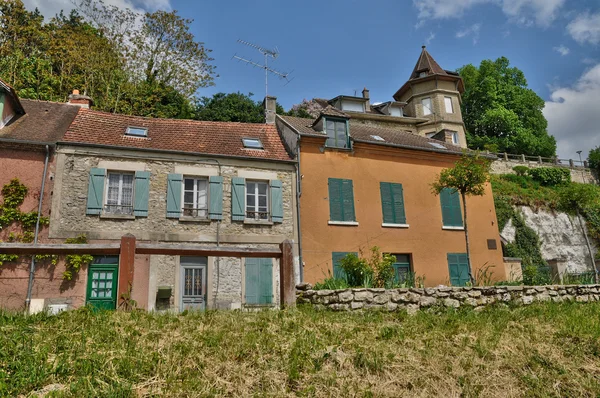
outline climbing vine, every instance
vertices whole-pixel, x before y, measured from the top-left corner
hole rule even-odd
[[[93,256],[86,254],[77,254],[73,255],[67,255],[65,259],[66,261],[66,270],[63,274],[63,280],[72,280],[73,274],[79,272],[82,266],[88,265],[93,259]],[[71,244],[83,244],[87,243],[87,237],[83,234],[77,237],[66,239],[64,243]]]

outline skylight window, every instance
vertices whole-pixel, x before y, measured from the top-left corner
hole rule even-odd
[[[245,148],[258,149],[263,149],[263,145],[260,139],[254,138],[243,138],[242,140]]]
[[[371,135],[370,137],[375,140],[380,141],[384,141],[386,140],[381,137],[382,136],[376,135]]]
[[[148,128],[140,127],[128,126],[125,134],[127,135],[139,137],[147,137]]]
[[[430,145],[436,148],[443,149],[447,149],[446,147],[442,145],[437,143],[429,142]]]

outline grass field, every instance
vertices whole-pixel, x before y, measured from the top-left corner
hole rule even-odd
[[[47,396],[92,397],[164,396],[308,396],[505,397],[518,396],[541,397],[600,397],[600,304],[548,303],[521,308],[492,308],[479,313],[467,310],[436,310],[410,316],[404,313],[344,313],[318,312],[307,308],[285,311],[268,311],[255,313],[215,312],[181,315],[111,312],[93,312],[83,309],[54,316],[39,315],[28,317],[0,312],[0,396],[34,396],[33,392],[50,392]]]

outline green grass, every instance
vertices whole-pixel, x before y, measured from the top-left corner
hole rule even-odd
[[[56,389],[50,396],[85,397],[174,396],[402,396],[429,397],[433,396],[498,397],[520,396],[539,397],[591,397],[600,395],[600,304],[548,303],[522,308],[492,308],[479,313],[471,310],[424,312],[411,316],[404,313],[344,313],[320,312],[307,308],[285,311],[243,312],[210,312],[182,315],[111,312],[93,312],[83,309],[54,316],[38,315],[29,317],[0,312],[0,396],[25,396],[50,385]]]

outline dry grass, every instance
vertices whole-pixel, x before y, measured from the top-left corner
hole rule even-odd
[[[93,397],[102,396],[309,396],[512,397],[516,396],[547,397],[600,397],[600,304],[548,304],[521,308],[494,308],[478,313],[472,311],[436,310],[411,316],[401,313],[330,313],[305,309],[254,313],[220,312],[180,315],[110,312],[94,313],[86,309],[50,316],[40,315],[29,317],[0,312],[0,396],[27,395],[37,391],[53,396]]]

